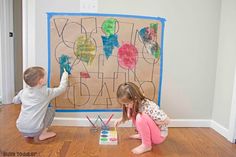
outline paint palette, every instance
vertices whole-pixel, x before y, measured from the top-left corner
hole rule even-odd
[[[101,130],[99,142],[100,145],[116,145],[118,144],[117,131]]]

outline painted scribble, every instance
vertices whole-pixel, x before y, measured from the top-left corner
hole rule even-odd
[[[119,64],[122,68],[131,70],[134,69],[137,63],[138,51],[134,45],[127,43],[123,44],[118,50],[118,62]]]
[[[110,19],[105,20],[102,25],[102,30],[105,34],[105,36],[100,36],[102,37],[103,45],[103,51],[107,59],[111,56],[113,51],[114,47],[119,47],[118,38],[118,37],[115,33],[116,30],[117,20],[112,18],[108,18]]]
[[[102,25],[102,29],[103,31],[107,36],[114,35],[116,30],[116,26],[117,20],[112,18],[108,18],[110,19],[105,20]]]
[[[68,73],[69,74],[71,74],[70,57],[68,56],[63,54],[59,57],[60,71],[60,79],[65,69]]]
[[[146,50],[156,58],[159,58],[160,56],[160,49],[159,45],[156,40],[157,36],[157,29],[158,25],[156,23],[152,23],[151,25],[150,23],[150,27],[145,27],[141,29],[140,28],[139,34],[145,46]]]
[[[102,35],[103,46],[103,50],[107,59],[112,55],[112,50],[113,52],[114,47],[119,47],[119,44],[117,39],[117,35],[110,35],[109,37],[103,36]]]
[[[83,78],[90,78],[90,76],[88,72],[80,72],[80,77]]]
[[[79,36],[76,42],[76,55],[81,61],[91,64],[93,61],[95,57],[96,53],[96,48],[95,43],[92,42],[92,39],[85,36]]]

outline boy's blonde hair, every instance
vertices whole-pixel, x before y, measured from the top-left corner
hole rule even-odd
[[[122,105],[123,109],[123,117],[122,121],[124,122],[124,121],[128,120],[127,114],[127,110],[124,104],[123,104],[118,100],[123,100],[127,102],[131,102],[132,101],[134,105],[133,106],[131,113],[132,118],[133,117],[137,117],[136,116],[139,111],[139,107],[143,100],[147,99],[146,98],[143,93],[137,85],[131,82],[127,82],[127,83],[120,84],[117,90],[117,96],[118,102]]]
[[[44,78],[45,72],[44,68],[36,66],[35,67],[31,67],[25,70],[24,74],[23,75],[25,83],[31,87],[33,87],[37,85],[40,79]]]

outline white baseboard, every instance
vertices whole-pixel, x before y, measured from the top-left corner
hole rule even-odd
[[[231,142],[232,142],[229,138],[229,129],[227,129],[223,126],[213,120],[211,122],[211,128],[213,129],[221,135]]]
[[[171,119],[169,126],[170,127],[210,127],[211,125],[211,120],[209,119]]]
[[[224,127],[218,123],[210,119],[171,119],[169,126],[170,127],[208,127],[213,129],[221,135],[231,142],[232,142],[229,137],[229,130]],[[69,118],[59,117],[55,117],[53,123],[54,126],[75,126],[90,127],[92,126],[86,118]],[[133,127],[132,123],[133,122],[129,121],[125,123],[120,125],[120,127]],[[112,126],[114,122],[117,119],[113,119],[109,122],[109,126]],[[97,122],[98,126],[101,126],[101,122],[99,121]],[[94,120],[96,119],[91,119],[92,122],[96,121]],[[107,121],[107,119],[104,119],[104,121]]]
[[[83,118],[67,118],[55,117],[53,121],[52,125],[57,126],[75,126],[90,127],[92,126],[88,120],[89,119]],[[131,127],[133,126],[131,121],[129,121],[125,123],[120,125],[120,127]],[[109,126],[111,126],[115,123],[113,122],[117,119],[113,119],[109,122]],[[101,122],[99,119],[96,124],[99,126],[101,126]],[[92,119],[90,120],[94,123],[96,120],[97,119]],[[108,120],[106,119],[102,119],[106,122]]]

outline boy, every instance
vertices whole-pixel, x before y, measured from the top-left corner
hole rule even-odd
[[[39,140],[44,140],[56,136],[56,133],[47,131],[53,120],[55,113],[52,107],[48,107],[49,102],[54,98],[62,93],[66,90],[68,82],[68,74],[65,70],[62,76],[59,87],[55,88],[46,88],[46,71],[41,67],[34,66],[36,67],[31,67],[26,70],[23,75],[25,82],[28,86],[20,91],[13,99],[13,103],[18,104],[22,104],[20,114],[16,122],[16,126],[23,136],[27,139],[35,137],[38,137]]]

